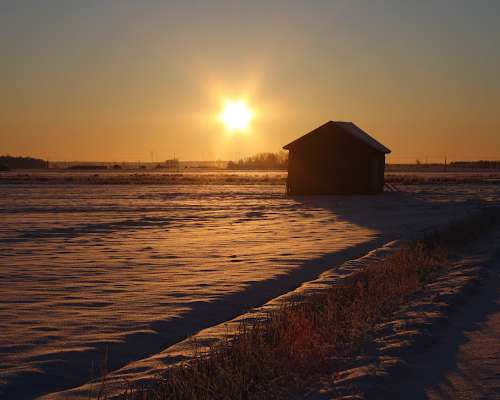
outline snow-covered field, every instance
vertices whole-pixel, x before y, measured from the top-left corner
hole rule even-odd
[[[349,259],[355,258],[390,240],[409,237],[446,222],[485,202],[499,202],[500,185],[413,186],[400,193],[379,196],[285,197],[282,185],[256,185],[149,185],[1,184],[0,192],[0,394],[8,398],[29,398],[81,385],[100,373],[100,365],[106,352],[110,371],[157,353],[204,328],[229,320],[290,290]]]

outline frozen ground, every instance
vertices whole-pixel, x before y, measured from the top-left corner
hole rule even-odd
[[[0,184],[0,326],[0,393],[9,398],[28,398],[81,385],[97,373],[106,348],[111,370],[159,352],[199,330],[233,318],[251,307],[258,306],[316,277],[325,270],[366,252],[392,239],[407,238],[454,218],[485,201],[496,202],[500,199],[500,187],[496,185],[418,186],[411,186],[411,192],[372,197],[285,197],[283,186],[261,185],[96,185]]]

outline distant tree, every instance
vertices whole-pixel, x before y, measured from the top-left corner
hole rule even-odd
[[[11,169],[44,169],[48,168],[48,162],[44,160],[30,157],[15,157],[8,155],[0,156],[0,163],[7,167]]]
[[[287,153],[283,152],[278,153],[259,153],[255,155],[245,158],[238,160],[237,162],[229,161],[226,168],[232,170],[282,170],[287,169],[288,160]]]

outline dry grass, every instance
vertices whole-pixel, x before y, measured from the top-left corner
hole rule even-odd
[[[445,230],[434,233],[424,240],[410,244],[384,259],[369,266],[362,271],[354,273],[342,283],[323,293],[287,303],[280,310],[273,312],[265,319],[243,323],[237,334],[213,346],[206,352],[198,354],[188,362],[171,368],[160,378],[147,387],[127,389],[123,397],[129,399],[207,399],[278,399],[293,398],[302,391],[321,373],[342,369],[360,355],[369,343],[374,325],[386,319],[427,283],[445,271],[449,256],[457,248],[466,244],[497,223],[499,212],[485,211],[450,226]]]
[[[500,179],[500,175],[498,172],[468,173],[450,174],[444,173],[415,173],[408,172],[399,174],[387,173],[385,177],[386,182],[398,185],[418,185],[467,184],[498,184]]]
[[[50,184],[107,185],[247,185],[286,185],[286,172],[262,172],[254,171],[242,172],[218,171],[201,173],[191,172],[184,173],[180,172],[120,172],[108,171],[91,173],[87,172],[67,172],[62,171],[58,172],[0,173],[0,184]]]
[[[18,172],[0,173],[0,184],[55,184],[126,185],[172,185],[176,184],[189,185],[233,185],[237,184],[260,185],[286,185],[287,171],[233,171],[229,170],[205,172],[158,172],[154,171],[142,172],[122,171],[117,173],[115,170],[87,172],[79,171],[55,171],[49,172]],[[464,173],[453,174],[449,173],[419,173],[409,172],[395,173],[387,172],[386,181],[395,185],[452,184],[498,184],[500,177],[500,172]]]

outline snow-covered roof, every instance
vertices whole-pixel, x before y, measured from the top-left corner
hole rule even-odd
[[[333,126],[338,127],[360,140],[377,151],[381,152],[386,154],[391,152],[390,150],[357,126],[353,122],[335,121],[330,121],[317,128],[303,136],[295,140],[283,147],[284,149],[288,149],[304,139],[307,136],[312,135],[328,127]]]

